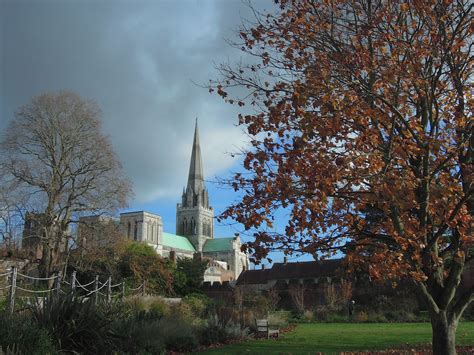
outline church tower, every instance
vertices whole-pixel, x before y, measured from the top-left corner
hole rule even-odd
[[[197,251],[201,252],[207,239],[211,239],[214,237],[213,218],[213,208],[209,206],[209,201],[208,192],[204,184],[204,180],[197,119],[196,120],[195,130],[190,165],[187,186],[183,191],[181,203],[177,203],[176,224],[176,234],[187,237],[195,247]]]

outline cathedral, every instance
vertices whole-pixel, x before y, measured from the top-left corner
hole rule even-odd
[[[212,282],[235,281],[243,270],[248,269],[249,261],[247,255],[240,250],[241,244],[239,235],[232,237],[214,237],[214,211],[209,202],[208,191],[205,186],[198,128],[196,121],[187,185],[183,190],[180,203],[176,206],[176,234],[164,232],[164,227],[160,216],[146,211],[138,211],[121,213],[118,221],[121,234],[128,239],[145,242],[154,248],[159,255],[173,259],[180,258],[200,258],[210,260],[204,276],[204,281]],[[101,221],[101,217],[89,216],[81,219],[84,224],[91,225]]]

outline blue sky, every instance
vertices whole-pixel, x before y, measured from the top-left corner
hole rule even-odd
[[[236,32],[244,19],[251,19],[251,12],[244,2],[236,0],[127,1],[93,0],[0,0],[0,132],[5,129],[18,107],[28,102],[34,95],[61,90],[70,90],[97,101],[102,110],[103,130],[110,138],[115,150],[134,186],[135,195],[128,210],[146,210],[162,215],[165,231],[175,232],[175,208],[186,182],[193,136],[195,118],[199,117],[199,124],[204,171],[213,207],[218,214],[237,197],[233,191],[224,189],[213,183],[217,177],[229,176],[240,164],[229,154],[246,146],[246,137],[236,125],[238,110],[198,85],[218,77],[216,67],[219,63],[245,61],[240,52],[228,45],[227,40],[237,40]],[[216,223],[216,236],[232,236],[238,229]],[[273,9],[273,0],[252,1],[257,9]]]

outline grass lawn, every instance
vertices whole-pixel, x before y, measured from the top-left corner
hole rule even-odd
[[[304,354],[319,352],[331,353],[347,351],[380,350],[403,347],[407,344],[414,345],[431,343],[431,327],[429,323],[362,323],[358,324],[350,323],[335,323],[331,324],[317,323],[315,324],[300,324],[292,332],[283,334],[279,340],[253,340],[203,352],[203,354]],[[466,322],[460,324],[457,331],[457,345],[474,345],[474,322]]]

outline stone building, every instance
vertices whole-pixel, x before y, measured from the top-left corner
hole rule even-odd
[[[247,255],[240,250],[241,244],[239,235],[232,237],[214,237],[214,211],[209,202],[209,194],[204,182],[203,168],[198,127],[196,122],[189,172],[186,186],[181,197],[181,202],[176,205],[176,234],[166,233],[160,216],[146,211],[125,212],[120,214],[119,224],[120,234],[130,240],[145,242],[154,248],[158,254],[164,257],[190,258],[197,257],[210,260],[209,267],[205,274],[205,281],[210,282],[236,281],[242,271],[248,269],[249,263]],[[85,217],[82,221],[86,222],[87,218],[92,221],[91,217]]]
[[[69,229],[62,233],[60,238],[58,238],[59,232],[59,227],[58,223],[54,223],[49,232],[53,234],[47,237],[45,235],[45,214],[32,212],[27,212],[25,216],[22,238],[22,249],[27,252],[28,257],[31,259],[41,259],[43,252],[43,243],[46,239],[50,240],[52,257],[54,260],[58,260],[61,254],[65,252],[67,248],[67,240],[66,236],[71,234]]]

